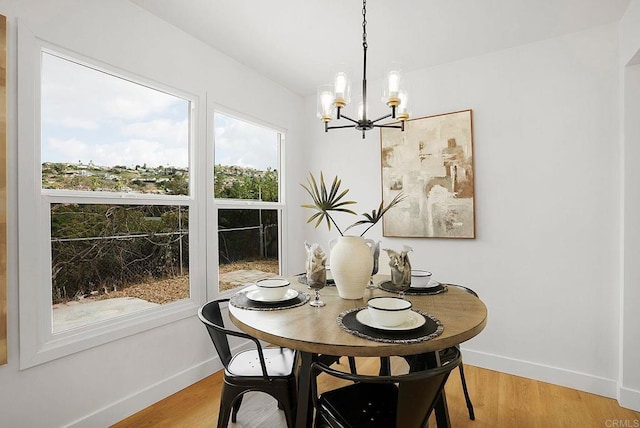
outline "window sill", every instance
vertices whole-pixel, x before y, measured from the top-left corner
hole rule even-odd
[[[139,311],[93,323],[85,326],[67,330],[56,334],[43,335],[43,339],[36,343],[35,341],[25,340],[25,335],[21,335],[21,342],[20,369],[22,370],[98,346],[129,336],[166,325],[196,315],[199,305],[192,299],[187,299],[157,307]]]

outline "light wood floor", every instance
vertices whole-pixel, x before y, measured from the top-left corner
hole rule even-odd
[[[504,427],[525,428],[553,428],[640,427],[640,413],[621,408],[615,400],[546,383],[465,365],[465,373],[476,415],[476,421],[469,420],[457,369],[452,372],[446,387],[446,391],[452,426],[456,428],[500,428]],[[218,372],[114,425],[113,428],[154,427],[216,427],[223,372]],[[242,428],[273,427],[286,427],[283,412],[278,410],[275,401],[269,396],[259,393],[249,393],[245,396],[236,424],[229,423],[230,427]],[[376,373],[378,366],[378,359],[358,358],[358,373]],[[393,358],[393,371],[403,370],[404,360]],[[320,390],[336,387],[336,382],[330,383],[325,380],[318,381]],[[343,357],[340,369],[347,371],[346,358]],[[432,416],[429,426],[434,428],[435,424]]]

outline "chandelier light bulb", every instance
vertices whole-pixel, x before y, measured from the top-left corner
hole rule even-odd
[[[346,106],[350,101],[350,84],[346,73],[341,71],[336,73],[334,81],[335,101],[334,99],[335,106],[341,108]]]
[[[386,93],[384,97],[386,102],[389,107],[398,106],[400,102],[399,95],[400,90],[401,92],[401,73],[398,68],[394,68],[388,72],[387,77],[387,82]]]
[[[324,122],[329,122],[333,117],[334,103],[334,99],[333,86],[328,84],[326,85],[322,85],[318,88],[317,99],[318,103],[317,108],[317,116]]]
[[[365,112],[364,111],[364,104],[361,100],[358,104],[358,120],[361,121],[364,119],[366,119],[364,116]]]
[[[390,96],[397,96],[399,91],[400,81],[400,75],[398,71],[391,71],[389,74],[388,80],[389,86],[389,92]]]
[[[404,121],[409,118],[409,101],[408,92],[405,90],[400,90],[398,93],[398,97],[400,101],[398,106],[396,115],[399,120]]]

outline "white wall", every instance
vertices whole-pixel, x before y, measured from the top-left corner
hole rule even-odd
[[[480,335],[464,345],[467,362],[610,396],[616,396],[619,310],[619,183],[617,27],[610,26],[514,48],[408,74],[413,86],[411,97],[413,117],[423,116],[473,108],[476,221],[476,240],[383,238],[383,245],[400,249],[405,242],[415,250],[410,256],[413,266],[433,271],[435,280],[464,284],[476,290],[489,308],[488,326]],[[378,131],[371,131],[364,142],[359,133],[351,130],[334,130],[325,135],[320,122],[312,120],[315,99],[306,99],[308,125],[313,131],[308,141],[308,169],[339,175],[351,198],[360,201],[359,213],[376,207],[380,197],[380,147]],[[306,227],[307,239],[324,242],[337,234]],[[370,92],[376,93],[378,82],[369,82]]]
[[[619,401],[624,406],[640,410],[640,332],[640,265],[637,258],[640,253],[640,191],[640,172],[637,167],[640,162],[640,98],[640,1],[634,0],[629,6],[620,24],[620,67],[622,79],[623,108],[622,121],[623,136],[622,140],[624,167],[622,176],[623,190],[623,238],[622,247],[624,252],[622,261],[623,273],[623,289],[621,298],[622,315],[620,385]]]
[[[0,425],[26,427],[53,426],[107,426],[219,369],[210,340],[196,316],[44,364],[23,371],[19,370],[19,349],[17,253],[18,246],[17,225],[21,214],[17,212],[17,80],[17,25],[26,26],[36,36],[87,56],[173,87],[204,97],[218,104],[287,130],[287,163],[293,165],[286,173],[296,183],[300,181],[294,160],[300,158],[300,130],[296,124],[302,104],[301,98],[213,50],[156,18],[126,0],[60,0],[53,2],[46,0],[0,0],[0,12],[8,17],[9,27],[8,49],[9,79],[8,155],[9,231],[8,338],[9,364],[0,367]],[[293,233],[300,230],[301,221],[294,217],[286,224]],[[289,262],[298,266],[302,264],[294,254]],[[205,134],[199,134],[198,144],[204,143]]]

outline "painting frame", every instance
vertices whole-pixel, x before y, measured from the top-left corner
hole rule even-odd
[[[393,128],[381,128],[380,133],[382,201],[387,204],[400,192],[406,198],[397,206],[387,212],[383,218],[383,237],[475,239],[475,196],[473,131],[472,110],[467,109],[407,120],[403,131]]]

